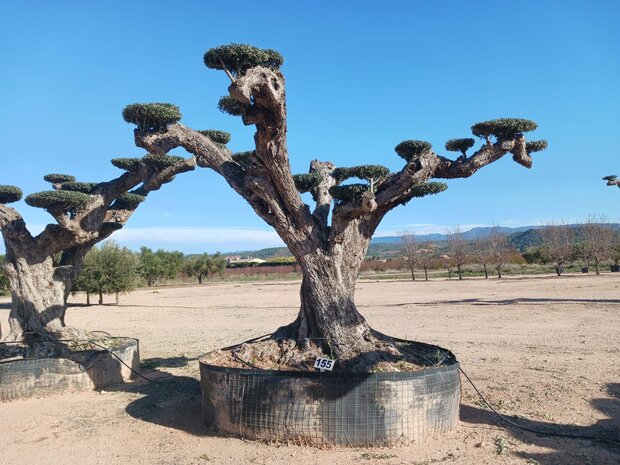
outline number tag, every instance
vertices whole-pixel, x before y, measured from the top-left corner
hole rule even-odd
[[[313,367],[318,369],[322,372],[326,371],[332,371],[335,363],[335,360],[330,359],[326,358],[317,357]]]

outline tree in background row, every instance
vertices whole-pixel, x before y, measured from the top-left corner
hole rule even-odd
[[[462,280],[462,266],[466,263],[467,257],[467,251],[466,242],[462,233],[459,225],[456,225],[449,233],[447,237],[449,254],[451,262],[457,269],[459,280]]]
[[[616,232],[607,224],[607,219],[603,216],[589,216],[584,224],[581,225],[582,241],[580,245],[586,266],[587,268],[590,261],[594,263],[596,275],[600,275],[600,266],[601,262],[611,258],[618,238]]]
[[[11,286],[12,302],[9,317],[10,331],[4,340],[17,341],[32,335],[47,338],[70,338],[77,333],[65,325],[66,300],[80,272],[85,255],[95,245],[123,226],[148,194],[173,179],[174,175],[195,169],[194,156],[187,158],[148,154],[141,158],[118,158],[112,160],[113,165],[125,172],[121,176],[106,182],[77,182],[73,176],[61,174],[49,174],[43,177],[54,189],[29,195],[24,199],[29,206],[45,209],[57,221],[46,226],[40,234],[33,237],[21,215],[7,204],[21,200],[22,191],[14,186],[0,185],[0,225],[6,248],[6,257],[3,265]],[[170,118],[175,113],[168,107],[155,104],[150,110]]]
[[[495,268],[498,278],[502,279],[502,270],[509,258],[512,248],[509,242],[507,235],[501,232],[501,230],[497,227],[493,227],[490,232],[487,242],[488,246],[489,260],[490,264]]]
[[[139,259],[139,272],[146,282],[148,287],[153,286],[157,281],[165,279],[175,279],[182,269],[185,261],[184,254],[178,251],[167,251],[160,249],[154,252],[149,248],[144,246],[140,248]]]
[[[403,231],[400,235],[401,242],[403,243],[403,247],[404,257],[406,264],[410,271],[411,275],[413,281],[415,281],[415,267],[419,264],[420,252],[420,248],[414,232],[409,230],[410,231]]]
[[[543,245],[544,253],[554,265],[557,276],[561,276],[564,264],[571,260],[574,255],[574,235],[568,226],[564,221],[560,223],[551,223],[538,230]]]
[[[310,163],[309,173],[298,175],[291,174],[287,144],[287,114],[284,76],[280,69],[284,61],[279,52],[238,44],[209,49],[203,57],[207,67],[224,71],[231,82],[227,96],[220,98],[219,109],[240,118],[243,124],[255,126],[254,146],[250,151],[234,154],[225,146],[229,137],[220,133],[196,131],[178,123],[178,114],[167,118],[148,105],[131,105],[125,109],[126,120],[136,125],[135,143],[154,154],[163,155],[180,146],[195,156],[198,164],[222,176],[235,192],[247,201],[261,218],[275,229],[297,260],[302,272],[301,307],[296,320],[274,333],[278,341],[293,340],[303,349],[309,340],[322,341],[322,349],[345,362],[357,363],[356,369],[365,370],[366,355],[373,354],[371,358],[393,357],[390,347],[396,351],[392,340],[372,330],[357,309],[354,300],[355,284],[371,238],[380,222],[389,211],[415,198],[442,192],[447,186],[430,180],[468,177],[483,167],[510,153],[514,161],[526,167],[532,166],[531,152],[545,149],[546,141],[526,142],[524,132],[536,129],[535,122],[522,119],[498,119],[475,124],[471,131],[484,142],[471,156],[466,152],[476,143],[472,138],[454,139],[446,142],[446,150],[461,153],[455,160],[438,155],[427,141],[404,140],[395,147],[396,154],[404,159],[404,167],[393,174],[386,167],[375,165],[338,167],[332,162],[315,160]],[[306,192],[311,194],[314,205],[306,205],[299,194]],[[138,115],[135,108],[145,109]]]
[[[84,291],[87,296],[87,304],[90,305],[90,294],[97,294],[99,298],[99,305],[103,304],[103,294],[115,294],[117,305],[119,294],[130,292],[137,287],[139,280],[139,261],[137,256],[128,248],[120,246],[112,241],[107,241],[100,247],[96,247],[90,250],[85,257],[83,267],[74,287],[75,291]]]
[[[194,277],[197,278],[199,284],[202,284],[203,280],[208,279],[211,275],[222,273],[225,269],[228,261],[218,253],[211,255],[205,253],[196,257],[187,258],[183,267],[183,271],[186,276]]]

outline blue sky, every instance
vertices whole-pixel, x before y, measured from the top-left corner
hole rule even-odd
[[[446,139],[469,136],[472,123],[499,117],[522,117],[535,120],[540,128],[527,138],[549,140],[549,150],[535,154],[533,169],[527,171],[507,157],[466,179],[449,181],[447,192],[411,202],[389,213],[376,234],[387,235],[410,227],[421,233],[443,231],[455,225],[525,225],[554,220],[580,221],[590,214],[603,214],[617,222],[620,191],[606,187],[600,177],[620,172],[617,139],[620,128],[620,27],[619,1],[495,1],[273,2],[237,1],[233,7],[223,2],[191,1],[173,3],[154,0],[129,2],[39,1],[2,1],[0,5],[0,132],[4,160],[0,183],[19,185],[26,194],[50,188],[41,178],[49,172],[71,173],[84,181],[104,181],[121,174],[108,159],[143,154],[133,143],[132,127],[122,120],[121,111],[128,103],[158,101],[177,103],[183,112],[183,123],[195,129],[217,128],[232,132],[231,150],[251,149],[253,129],[216,109],[217,99],[227,91],[226,75],[203,66],[202,55],[206,49],[233,41],[280,50],[285,58],[289,120],[289,148],[294,172],[305,172],[312,158],[334,161],[337,165],[382,164],[399,171],[404,163],[392,149],[404,139],[427,139],[440,154]],[[145,245],[192,252],[249,249],[280,244],[278,238],[220,178],[209,170],[199,168],[152,194],[115,239],[134,248]],[[15,203],[35,232],[52,219],[46,212]]]

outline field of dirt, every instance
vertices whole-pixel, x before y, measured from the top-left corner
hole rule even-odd
[[[160,379],[160,384],[137,382],[100,391],[0,403],[0,464],[82,465],[95,464],[332,464],[466,464],[617,465],[620,461],[620,445],[593,441],[540,436],[502,424],[484,406],[464,377],[461,419],[456,431],[414,446],[389,449],[310,448],[284,444],[269,444],[215,436],[201,423],[197,357],[205,352],[269,332],[293,319],[297,311],[299,282],[208,283],[201,286],[140,290],[121,297],[120,305],[113,304],[86,306],[82,297],[71,298],[66,320],[71,325],[139,338],[144,374]],[[391,335],[440,345],[454,351],[469,376],[497,409],[526,428],[542,428],[590,436],[619,435],[620,427],[620,275],[610,273],[602,276],[522,277],[421,282],[359,281],[356,299],[361,310],[374,328]],[[1,298],[0,323],[7,324],[8,298]]]

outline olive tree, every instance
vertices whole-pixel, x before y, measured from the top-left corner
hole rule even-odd
[[[472,139],[452,139],[446,146],[447,150],[460,152],[458,159],[453,160],[436,153],[428,141],[406,140],[396,144],[395,151],[404,161],[402,169],[392,173],[386,167],[374,165],[338,167],[330,161],[311,160],[308,173],[292,175],[287,144],[287,107],[282,57],[277,51],[238,44],[231,44],[208,50],[203,57],[206,67],[224,72],[230,81],[227,95],[218,100],[220,110],[237,117],[246,125],[255,127],[254,147],[244,153],[231,153],[218,139],[218,135],[197,131],[171,120],[166,126],[152,127],[138,118],[125,118],[137,126],[134,134],[136,144],[154,154],[163,155],[180,146],[194,155],[199,166],[211,169],[225,180],[231,188],[250,204],[258,216],[275,229],[297,260],[302,271],[301,304],[297,319],[273,333],[276,338],[294,340],[302,348],[311,340],[324,341],[323,349],[342,360],[355,358],[362,353],[384,354],[391,340],[371,329],[354,302],[355,284],[371,238],[383,218],[389,211],[414,199],[443,191],[448,186],[431,180],[469,177],[481,168],[509,154],[520,166],[531,167],[531,152],[541,149],[542,143],[533,145],[525,141],[524,132],[536,129],[536,123],[523,119],[506,118],[480,122],[471,127],[473,134],[482,139],[482,146],[471,154],[466,151],[473,145]],[[312,205],[306,205],[299,194],[308,192],[313,197]]]
[[[52,190],[30,194],[25,199],[26,204],[46,210],[56,220],[36,236],[32,235],[18,211],[6,205],[21,199],[22,191],[14,186],[0,185],[0,227],[6,247],[4,266],[10,284],[12,299],[9,321],[10,330],[4,340],[18,341],[30,335],[46,338],[70,337],[76,333],[65,325],[66,300],[80,272],[86,253],[95,245],[123,227],[147,195],[173,179],[174,175],[195,169],[195,160],[193,156],[186,159],[172,156],[148,154],[140,158],[119,158],[111,160],[113,165],[123,170],[123,174],[107,182],[77,182],[73,176],[61,174],[48,174],[43,178],[51,184]],[[166,113],[166,122],[173,115],[180,115],[177,108],[169,105],[153,104],[144,107],[153,114]],[[159,119],[154,117],[151,128],[155,127]]]
[[[219,252],[213,255],[205,253],[195,257],[191,257],[186,260],[183,269],[185,275],[196,278],[199,284],[202,284],[203,280],[209,278],[209,276],[216,274],[221,273],[226,269],[227,261]]]
[[[148,287],[153,286],[158,280],[165,279],[172,279],[176,278],[182,267],[184,262],[184,256],[182,252],[178,251],[168,251],[160,249],[154,252],[149,248],[144,246],[140,248],[139,259],[140,264],[139,269],[140,274],[145,280]]]
[[[457,269],[459,280],[462,280],[462,266],[466,263],[467,257],[466,242],[459,225],[457,225],[448,233],[447,237],[449,254],[452,262]]]

